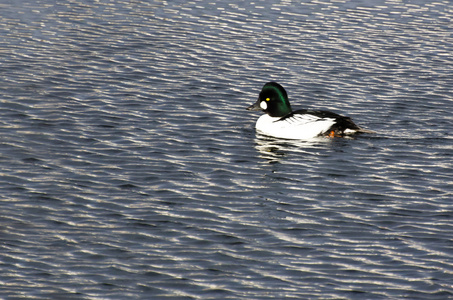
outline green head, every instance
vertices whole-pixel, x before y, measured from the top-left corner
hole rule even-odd
[[[255,104],[249,107],[248,106],[248,110],[261,110],[263,111],[272,117],[282,117],[288,114],[292,111],[291,108],[286,91],[282,86],[275,82],[267,82],[263,87]]]

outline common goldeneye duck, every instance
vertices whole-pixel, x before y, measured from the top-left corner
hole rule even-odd
[[[258,111],[260,110],[267,113],[259,117],[256,123],[256,127],[257,131],[265,135],[279,138],[294,139],[308,139],[320,136],[335,137],[341,137],[358,133],[372,133],[373,131],[364,129],[356,125],[350,118],[328,111],[300,110],[292,111],[285,89],[279,84],[275,82],[268,82],[263,87],[256,102],[246,110]]]

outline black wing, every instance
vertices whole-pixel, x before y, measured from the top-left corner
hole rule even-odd
[[[328,130],[330,131],[334,130],[336,134],[343,134],[344,130],[348,129],[360,131],[363,130],[353,122],[350,117],[343,116],[329,111],[319,110],[310,110],[303,109],[294,111],[287,115],[279,119],[282,120],[289,118],[294,117],[295,114],[309,114],[317,117],[321,119],[326,118],[335,119],[335,124]]]

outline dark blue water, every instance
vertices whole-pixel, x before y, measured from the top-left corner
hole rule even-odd
[[[285,1],[226,2],[194,1],[74,1],[3,1],[0,5],[0,190],[0,297],[6,299],[441,299],[453,298],[453,120],[451,116],[453,76],[453,5],[448,1],[311,1],[304,3]],[[352,117],[357,124],[377,132],[352,139],[316,139],[309,141],[284,141],[255,135],[254,124],[259,115],[244,110],[255,101],[263,83],[275,79],[287,89],[293,108],[326,109]]]

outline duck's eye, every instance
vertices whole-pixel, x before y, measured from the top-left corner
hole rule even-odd
[[[270,101],[270,98],[267,98],[264,100],[269,101]]]

